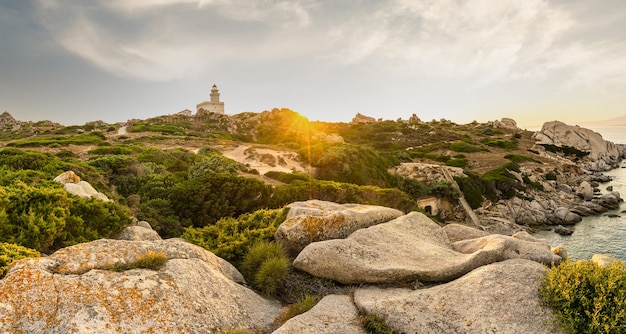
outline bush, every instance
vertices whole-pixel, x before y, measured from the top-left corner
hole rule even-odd
[[[472,144],[464,141],[456,141],[458,142],[451,143],[449,147],[450,150],[457,152],[470,153],[483,151],[484,150]]]
[[[221,173],[226,174],[237,175],[240,169],[240,164],[237,162],[218,153],[214,153],[203,156],[201,160],[193,164],[188,171],[188,179],[191,180],[200,178],[210,174]]]
[[[461,158],[461,159],[454,158],[446,161],[446,165],[454,167],[458,167],[463,168],[467,167],[469,165],[469,161],[466,159]]]
[[[244,257],[240,267],[241,272],[252,287],[267,295],[272,295],[281,287],[285,278],[289,271],[290,261],[282,246],[272,242],[260,241],[252,245]]]
[[[267,171],[264,175],[269,178],[288,184],[297,181],[313,181],[313,179],[310,175],[303,173],[294,172],[292,173],[288,173],[276,171]]]
[[[35,258],[40,256],[39,252],[33,249],[31,249],[14,244],[0,242],[0,278],[4,277],[9,265],[13,262],[25,258]]]
[[[546,173],[544,177],[545,177],[546,180],[557,180],[557,176],[555,172],[554,171],[550,171]]]
[[[540,288],[540,296],[543,305],[552,308],[561,327],[566,333],[623,333],[626,326],[626,267],[622,262],[618,261],[603,267],[589,261],[575,261],[567,260],[549,271]]]
[[[385,320],[379,316],[373,315],[362,316],[361,320],[363,327],[368,333],[373,334],[393,334],[395,333],[393,329],[387,325]]]
[[[476,209],[479,208],[484,200],[483,195],[485,192],[485,185],[480,177],[476,174],[468,173],[468,176],[458,177],[454,177],[455,180],[463,193],[466,200],[472,209]]]
[[[306,294],[302,299],[297,302],[293,304],[288,305],[285,310],[281,314],[281,315],[277,321],[280,324],[284,324],[288,320],[296,316],[304,313],[308,311],[312,308],[319,302],[320,298],[316,296]]]
[[[230,217],[221,219],[214,225],[207,226],[203,228],[195,228],[191,227],[186,229],[182,237],[190,242],[206,249],[234,264],[237,265],[242,261],[244,255],[249,247],[253,244],[263,241],[268,242],[272,240],[275,232],[280,224],[285,221],[289,208],[282,208],[271,210],[258,210],[252,213],[247,213],[240,216],[236,219]]]
[[[148,269],[157,271],[168,261],[167,255],[163,252],[156,252],[148,250],[145,255],[140,256],[132,262],[128,263],[117,263],[108,269],[113,271],[120,272],[133,269]]]

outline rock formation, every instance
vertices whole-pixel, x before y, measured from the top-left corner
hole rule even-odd
[[[274,334],[308,333],[325,334],[367,334],[359,322],[359,313],[350,296],[344,295],[327,295],[320,301],[309,311],[293,318],[288,321],[273,333]]]
[[[376,121],[377,120],[373,117],[366,116],[359,113],[357,113],[351,122],[354,123],[375,123]]]
[[[553,121],[544,123],[541,130],[535,133],[533,137],[537,142],[537,144],[550,144],[558,147],[567,146],[573,147],[584,152],[589,152],[589,160],[582,162],[583,168],[592,171],[602,171],[614,168],[621,159],[626,157],[626,145],[618,144],[604,140],[600,134],[591,130],[577,126],[573,126],[557,121]]]
[[[453,282],[426,289],[411,290],[402,288],[384,289],[377,287],[369,287],[355,291],[354,299],[357,306],[367,314],[374,314],[386,320],[387,325],[402,333],[541,333],[559,333],[552,325],[551,312],[540,305],[538,295],[538,289],[546,270],[541,264],[526,260],[509,260],[479,268]]]
[[[443,230],[434,222],[421,213],[413,212],[389,222],[358,230],[345,239],[330,240],[313,243],[304,248],[293,263],[294,267],[316,276],[335,280],[344,284],[383,283],[414,280],[436,282],[445,282],[459,277],[474,269],[487,264],[512,258],[526,258],[546,263],[559,262],[561,258],[553,254],[548,246],[504,236],[492,235],[481,238],[461,241],[451,244]]]
[[[292,203],[286,221],[281,224],[275,234],[275,240],[283,245],[289,253],[296,255],[307,245],[313,242],[346,237],[356,230],[392,220],[403,215],[401,211],[395,209],[378,206],[354,204],[339,204],[317,200]]]
[[[226,261],[201,248],[177,239],[155,241],[99,240],[62,249],[47,257],[16,262],[0,282],[0,332],[61,333],[93,332],[98,333],[145,333],[149,332],[202,333],[215,333],[224,329],[243,328],[269,330],[270,325],[279,313],[280,305],[276,302],[264,299],[242,285],[243,279],[240,273]],[[149,251],[165,255],[168,259],[160,269],[118,269],[135,262]]]
[[[81,181],[80,177],[72,171],[68,171],[61,174],[54,178],[54,181],[58,182],[64,185],[64,189],[68,192],[75,195],[86,198],[94,198],[105,201],[110,201],[107,196],[99,192],[92,187],[89,183],[85,181]]]

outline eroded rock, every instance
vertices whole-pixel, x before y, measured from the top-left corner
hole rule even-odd
[[[501,235],[486,236],[481,238],[461,241],[451,244],[445,233],[437,224],[421,213],[413,212],[389,222],[356,231],[347,238],[313,243],[307,246],[294,261],[294,267],[319,277],[332,279],[345,284],[376,283],[386,283],[412,280],[445,282],[457,278],[470,271],[483,265],[512,258],[529,258],[546,263],[557,262],[560,258],[550,252],[549,246],[544,255],[544,244],[524,241]]]
[[[367,334],[359,322],[359,313],[350,296],[344,295],[327,295],[321,300],[310,310],[289,320],[272,334],[308,333],[329,334],[334,334],[338,333],[347,334]]]
[[[356,290],[354,297],[357,307],[368,314],[373,314],[385,319],[387,325],[402,333],[520,333],[561,333],[558,329],[552,326],[551,312],[540,305],[538,289],[547,269],[538,263],[526,260],[509,260],[479,268],[452,282],[426,289],[414,290],[401,288],[387,289],[372,287]]]
[[[389,221],[403,215],[401,211],[395,209],[379,206],[355,204],[340,204],[317,200],[292,203],[286,221],[281,224],[275,234],[276,241],[282,244],[289,253],[296,255],[307,245],[313,242],[346,237],[356,230]]]
[[[240,273],[230,264],[205,250],[178,239],[155,241],[99,240],[62,249],[47,257],[20,261],[14,264],[0,284],[0,332],[59,333],[93,332],[102,333],[130,333],[159,332],[214,333],[222,329],[255,327],[268,330],[274,318],[279,314],[280,304],[264,299],[240,284],[244,282]],[[167,260],[162,267],[153,269],[112,270],[134,262],[149,251],[165,253]]]

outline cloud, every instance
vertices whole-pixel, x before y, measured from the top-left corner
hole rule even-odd
[[[239,1],[217,0],[117,0],[107,2],[87,1],[78,4],[61,6],[56,0],[40,0],[39,16],[42,23],[61,47],[103,70],[119,76],[158,81],[177,79],[189,74],[197,72],[223,60],[239,57],[243,54],[250,56],[252,48],[261,58],[272,47],[265,42],[272,37],[273,32],[288,26],[292,29],[305,28],[309,23],[308,11],[296,1],[244,0]],[[249,22],[242,25],[236,22]],[[285,42],[279,40],[278,45]]]

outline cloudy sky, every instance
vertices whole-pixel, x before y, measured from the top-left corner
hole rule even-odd
[[[218,84],[228,114],[285,107],[297,111],[312,120],[349,121],[357,113],[385,119],[407,118],[414,113],[424,120],[445,118],[460,123],[492,120],[508,117],[516,119],[521,126],[532,127],[553,119],[574,122],[609,119],[626,115],[626,1],[615,0],[259,0],[0,0],[0,112],[7,111],[20,120],[52,120],[69,126],[99,119],[110,123],[174,113],[186,109],[195,110],[195,104],[208,99],[212,84]]]

